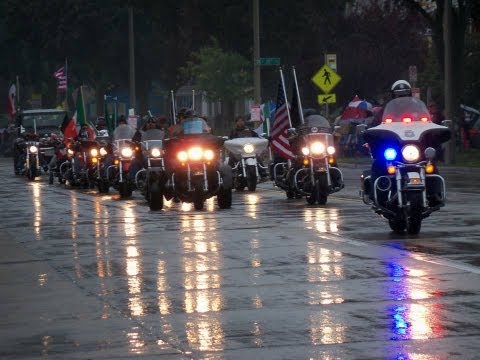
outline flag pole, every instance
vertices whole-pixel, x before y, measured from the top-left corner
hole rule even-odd
[[[280,67],[279,69],[284,96],[287,113],[289,121],[290,129],[292,126],[291,117],[289,107],[289,105],[287,101],[287,97],[285,85],[284,77],[282,68]]]
[[[174,93],[172,89],[171,91],[171,103],[172,109],[173,123],[175,126],[176,122],[176,108],[175,104]]]
[[[192,89],[192,110],[195,110],[195,91],[196,90]]]
[[[65,59],[65,79],[66,83],[65,94],[65,110],[68,111],[68,61],[66,57]]]
[[[270,113],[270,100],[268,100],[266,104],[266,105],[268,108],[268,117],[265,117],[267,132],[267,137],[271,136],[270,135],[270,120],[271,122]],[[272,161],[273,161],[273,155],[272,150],[270,146],[268,146],[269,154],[269,160]]]
[[[298,85],[296,73],[294,65],[292,68],[296,92],[297,93],[298,109],[299,115],[301,122],[302,126],[305,123],[303,113],[300,95]]]

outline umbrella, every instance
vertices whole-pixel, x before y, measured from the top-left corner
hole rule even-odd
[[[372,104],[364,100],[362,100],[356,95],[348,105],[345,109],[341,116],[341,120],[354,119],[360,119],[367,118],[367,111],[372,111]]]

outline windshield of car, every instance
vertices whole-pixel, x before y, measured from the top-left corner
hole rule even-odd
[[[406,122],[421,121],[425,122],[430,121],[430,117],[429,112],[425,104],[420,100],[414,97],[402,97],[391,100],[385,107],[383,117],[383,123],[400,122]]]
[[[57,113],[48,113],[30,114],[26,113],[22,114],[21,124],[23,128],[27,130],[31,130],[50,127],[60,127],[63,121],[66,114],[65,112],[61,112]]]

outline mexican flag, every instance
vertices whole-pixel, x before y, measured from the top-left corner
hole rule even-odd
[[[16,112],[15,103],[16,92],[16,88],[15,84],[12,84],[9,90],[8,95],[8,104],[7,102],[8,108],[8,112],[12,121],[13,121]]]
[[[76,105],[76,109],[74,114],[72,118],[70,119],[66,116],[62,124],[62,131],[64,135],[65,143],[67,144],[71,142],[79,135],[80,129],[82,125],[87,123],[85,115],[85,111],[82,91],[80,86],[77,94]]]
[[[272,102],[267,102],[261,105],[261,115],[262,121],[258,127],[254,130],[258,135],[266,134],[266,136],[269,136],[270,132],[270,120],[275,110],[275,104]]]

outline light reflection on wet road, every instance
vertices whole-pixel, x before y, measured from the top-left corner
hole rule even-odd
[[[4,164],[0,178],[5,185],[0,194],[3,212],[0,228],[9,235],[9,240],[22,245],[28,253],[48,263],[54,274],[42,271],[35,275],[36,287],[48,288],[52,277],[60,275],[78,293],[73,302],[89,303],[89,311],[78,315],[73,307],[69,318],[50,309],[48,326],[44,326],[37,345],[26,346],[13,327],[10,342],[0,340],[0,355],[21,359],[43,355],[47,358],[82,358],[81,351],[102,351],[105,358],[120,358],[108,352],[119,348],[123,357],[230,359],[260,358],[267,359],[317,359],[374,358],[402,359],[475,358],[480,350],[480,270],[477,266],[479,259],[479,216],[460,200],[468,198],[478,204],[479,194],[459,194],[458,201],[426,220],[420,237],[400,237],[390,233],[385,222],[372,213],[356,197],[356,184],[331,199],[326,207],[307,206],[303,200],[287,201],[284,194],[273,190],[270,183],[262,184],[256,193],[236,193],[232,210],[218,210],[212,198],[203,212],[194,211],[190,205],[167,202],[163,212],[150,212],[139,194],[123,202],[115,194],[99,195],[92,191],[77,191],[39,181],[28,183],[21,178],[11,178]],[[15,303],[6,303],[3,312],[15,308]],[[5,261],[0,264],[3,277],[7,266]],[[81,319],[90,318],[89,328]],[[35,322],[45,325],[40,317]],[[45,301],[63,301],[56,298]]]

